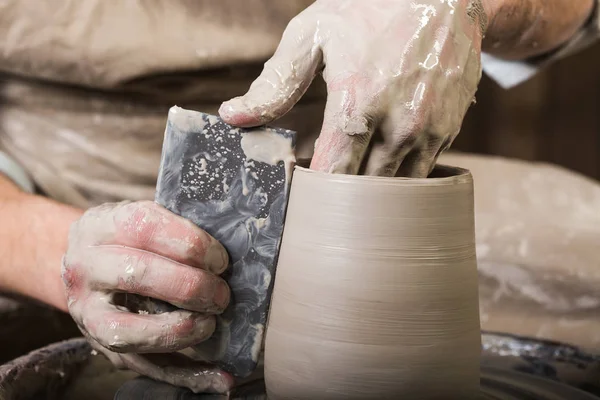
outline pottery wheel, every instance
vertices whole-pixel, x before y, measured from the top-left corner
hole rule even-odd
[[[491,333],[482,334],[481,386],[483,399],[500,400],[600,400],[600,357],[588,354],[574,347],[557,343]],[[193,400],[226,399],[222,396],[196,395],[187,390],[152,381],[146,378],[138,378],[123,385],[114,400],[146,399],[167,400]],[[257,382],[253,385],[248,385],[232,395],[231,399],[266,399],[263,382]]]
[[[600,356],[593,355],[574,347],[558,343],[494,333],[482,333],[481,381],[482,400],[600,400]],[[83,365],[95,358],[91,354],[91,349],[82,338],[46,347],[0,367],[0,388],[11,387],[20,389],[6,397],[0,397],[7,400],[60,399],[65,398],[59,389],[72,386],[77,383]],[[194,394],[187,390],[142,378],[130,379],[135,375],[123,375],[120,386],[116,386],[113,392],[105,397],[91,395],[100,391],[86,383],[85,386],[90,398],[108,400],[144,399],[149,400],[225,400],[226,396]],[[229,399],[246,400],[265,399],[264,382],[256,381],[240,387]]]
[[[482,368],[481,375],[482,399],[496,400],[598,400],[600,397],[545,377],[539,377],[526,373],[491,367]],[[198,395],[186,390],[150,380],[146,378],[138,378],[125,384],[115,396],[115,400],[143,399],[170,400],[194,400],[225,399],[228,397],[216,395]],[[263,385],[262,392],[249,393],[245,396],[235,395],[229,399],[240,399],[253,400],[266,399]]]

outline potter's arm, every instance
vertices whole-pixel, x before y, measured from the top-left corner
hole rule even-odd
[[[484,7],[489,17],[489,24],[483,44],[483,51],[506,59],[518,60],[540,55],[553,50],[571,39],[590,17],[596,0],[484,0]]]
[[[459,131],[464,117],[474,97],[481,75],[481,61],[486,72],[504,86],[514,85],[532,76],[539,67],[590,41],[599,32],[597,18],[591,18],[596,0],[421,0],[417,2],[410,0],[318,0],[289,23],[275,54],[246,94],[223,104],[219,112],[226,122],[240,126],[253,126],[269,123],[287,113],[301,97],[316,75],[322,71],[328,90],[328,99],[322,127],[310,168],[328,172],[388,176],[424,177],[428,175],[440,154],[449,148]],[[557,49],[567,46],[542,62],[530,59]],[[481,49],[489,51],[482,56]]]
[[[486,73],[504,87],[511,87],[526,80],[535,74],[538,70],[559,59],[585,47],[600,37],[600,25],[597,14],[598,0],[482,0],[489,22],[483,44],[483,68]]]
[[[60,275],[61,259],[67,245],[68,226],[82,214],[79,210],[55,202],[42,197],[26,193],[4,175],[0,174],[0,291],[11,292],[30,297],[67,311],[66,297]]]
[[[5,172],[0,170],[0,292],[9,292],[33,298],[65,311],[69,311],[94,347],[108,356],[114,363],[181,386],[192,386],[200,391],[225,392],[233,385],[231,376],[203,363],[190,363],[184,368],[164,368],[132,352],[166,352],[188,347],[207,338],[215,328],[211,314],[222,312],[229,299],[229,290],[219,278],[202,270],[221,271],[227,266],[227,254],[217,242],[206,244],[207,235],[186,221],[151,202],[125,203],[96,207],[82,217],[82,211],[21,190]],[[144,315],[122,312],[113,305],[107,294],[114,286],[124,292],[144,293],[196,311],[178,310],[158,315]],[[136,221],[120,229],[113,224],[120,222],[119,216]],[[64,275],[67,291],[61,277],[63,255],[65,255]],[[197,269],[180,263],[185,262],[201,267]],[[175,258],[179,263],[171,261],[167,257]],[[154,255],[153,250],[166,256]],[[108,347],[121,353],[110,352]],[[164,232],[168,239],[159,235]]]
[[[264,70],[245,95],[225,102],[219,111],[223,119],[232,125],[253,126],[269,123],[289,111],[300,98],[315,76],[321,72],[327,85],[328,97],[322,130],[316,144],[311,168],[327,172],[387,176],[425,177],[429,174],[438,156],[450,146],[458,133],[467,110],[472,103],[483,70],[505,86],[511,86],[531,76],[544,63],[530,58],[551,52],[568,43],[569,50],[594,37],[598,23],[591,17],[595,0],[409,0],[318,0],[289,23],[275,54],[265,65]],[[545,64],[564,54],[564,50],[545,58]]]

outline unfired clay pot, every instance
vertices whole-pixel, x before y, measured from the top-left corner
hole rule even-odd
[[[474,235],[473,182],[468,170],[439,166],[428,179],[390,178],[325,174],[301,168],[295,170],[276,276],[265,346],[265,377],[269,399],[468,399],[479,397],[480,330],[478,311],[478,289]]]

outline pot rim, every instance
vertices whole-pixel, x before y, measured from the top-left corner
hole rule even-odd
[[[294,174],[299,173],[305,175],[310,175],[317,179],[327,180],[331,182],[342,183],[354,183],[403,186],[431,186],[452,185],[468,183],[472,183],[473,179],[470,171],[464,168],[441,164],[436,164],[431,174],[426,178],[390,177],[359,175],[336,174],[313,170],[308,168],[310,160],[303,159],[298,161],[294,168]],[[292,175],[292,184],[294,179]]]

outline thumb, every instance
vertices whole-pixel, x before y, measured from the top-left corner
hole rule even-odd
[[[314,24],[305,22],[301,14],[290,22],[274,55],[265,65],[261,74],[251,85],[248,92],[243,96],[232,99],[222,104],[218,112],[225,122],[235,126],[246,127],[260,126],[279,118],[288,112],[298,101],[307,90],[322,64],[322,56],[320,48],[314,40]]]

